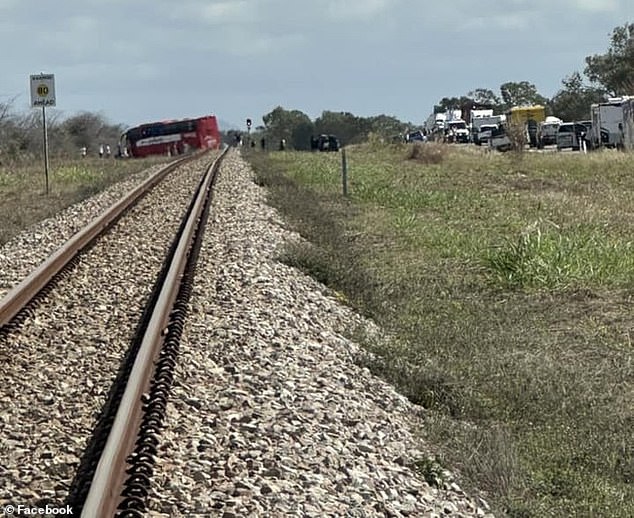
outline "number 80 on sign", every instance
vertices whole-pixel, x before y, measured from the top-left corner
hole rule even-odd
[[[50,107],[56,105],[54,79],[54,75],[51,74],[30,75],[31,85],[31,107]]]

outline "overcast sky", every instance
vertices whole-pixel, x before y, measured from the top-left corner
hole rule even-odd
[[[223,121],[241,125],[248,116],[259,126],[262,116],[277,106],[301,110],[314,119],[324,110],[347,111],[362,116],[388,114],[420,125],[442,97],[459,96],[481,86],[499,92],[500,83],[526,80],[535,84],[541,94],[550,97],[560,88],[562,78],[577,70],[583,72],[585,56],[607,52],[612,28],[634,21],[634,0],[122,0],[0,0],[0,102],[12,101],[16,112],[30,109],[29,74],[54,73],[58,114],[64,117],[83,111],[102,113],[110,122],[130,125],[157,120],[191,117],[214,113]]]

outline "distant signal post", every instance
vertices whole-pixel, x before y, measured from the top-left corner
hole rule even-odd
[[[48,196],[49,190],[49,168],[48,143],[46,117],[46,107],[56,107],[54,74],[39,74],[30,76],[31,107],[42,107],[43,132],[44,150],[44,158],[46,185],[46,193]]]

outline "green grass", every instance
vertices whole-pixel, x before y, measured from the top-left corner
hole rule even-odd
[[[341,155],[286,152],[248,154],[260,183],[269,187],[271,201],[312,245],[288,247],[284,259],[340,292],[349,303],[381,324],[394,337],[390,344],[374,343],[358,329],[350,333],[377,354],[368,367],[392,382],[413,401],[428,408],[422,435],[439,449],[434,463],[422,458],[418,466],[431,477],[437,472],[436,461],[461,473],[462,483],[484,491],[499,513],[518,517],[567,516],[634,516],[634,390],[632,297],[634,293],[634,168],[631,155],[616,153],[488,154],[465,148],[374,145],[348,148],[349,198],[341,196]]]
[[[566,233],[550,222],[537,221],[524,228],[516,238],[506,238],[498,246],[488,252],[485,264],[495,276],[497,282],[513,287],[554,288],[559,289],[574,285],[582,285],[586,283],[619,286],[631,282],[631,273],[634,269],[634,249],[633,242],[624,236],[606,237],[600,229],[575,228]]]
[[[134,173],[142,171],[151,165],[166,160],[161,157],[141,160],[87,159],[78,160],[52,160],[49,167],[49,193],[46,195],[46,183],[43,163],[8,165],[0,166],[0,245],[4,244],[12,237],[25,228],[58,212],[64,208],[99,192]]]

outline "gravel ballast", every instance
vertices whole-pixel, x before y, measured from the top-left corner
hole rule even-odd
[[[0,505],[62,504],[118,368],[128,348],[146,302],[164,259],[208,159],[182,166],[144,198],[89,250],[79,257],[75,265],[23,319],[20,325],[0,335],[0,355],[5,383],[0,385]],[[2,263],[3,278],[19,280],[29,264],[36,265],[70,236],[71,229],[77,230],[146,176],[142,175],[108,193],[65,211],[56,218],[46,221],[13,240],[0,250],[4,258],[14,257],[15,261]]]
[[[490,516],[485,500],[468,497],[455,483],[441,489],[432,487],[408,467],[425,453],[413,433],[422,411],[354,361],[363,351],[343,335],[350,326],[362,324],[375,334],[379,330],[333,298],[323,285],[276,260],[285,242],[299,237],[285,229],[277,213],[265,203],[265,191],[253,183],[253,172],[234,149],[223,163],[212,212],[199,261],[190,313],[181,344],[176,375],[156,467],[150,503],[151,516],[219,516],[227,518],[249,516],[275,517],[280,516]]]
[[[28,230],[17,235],[0,248],[0,297],[4,296],[9,290],[17,284],[42,262],[84,226],[154,173],[164,166],[156,165],[142,172],[133,175],[129,178],[115,184],[98,194],[79,203],[70,206],[63,210],[54,217],[42,221],[32,226]]]

